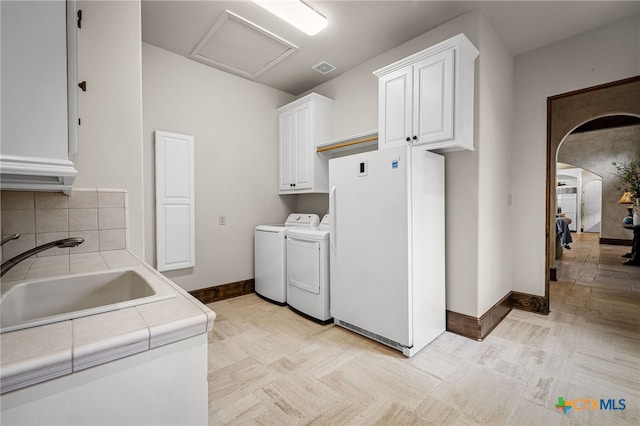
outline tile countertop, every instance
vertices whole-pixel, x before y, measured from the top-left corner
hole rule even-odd
[[[31,258],[16,266],[5,275],[2,283],[4,291],[25,280],[127,268],[146,268],[152,271],[158,282],[171,288],[177,297],[108,312],[0,334],[0,393],[5,393],[85,369],[211,331],[216,314],[181,288],[127,250],[116,250],[102,252]]]

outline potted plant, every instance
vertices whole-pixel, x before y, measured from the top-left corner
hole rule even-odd
[[[615,167],[616,171],[614,175],[619,184],[619,190],[625,193],[628,193],[634,203],[634,216],[633,225],[635,226],[640,225],[638,216],[640,207],[640,155],[637,159],[629,162],[614,162],[611,164]]]

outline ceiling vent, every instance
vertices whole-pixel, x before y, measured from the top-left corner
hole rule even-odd
[[[314,70],[322,74],[327,74],[331,72],[336,69],[336,67],[329,63],[325,61],[319,63],[312,67]]]
[[[297,50],[297,46],[243,18],[226,9],[190,54],[192,58],[220,69],[252,79],[257,77]]]

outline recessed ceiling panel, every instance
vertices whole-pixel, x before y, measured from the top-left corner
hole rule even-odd
[[[255,78],[297,50],[297,46],[237,15],[232,12],[225,10],[208,32],[191,53],[191,57],[200,61],[221,69],[249,78]]]

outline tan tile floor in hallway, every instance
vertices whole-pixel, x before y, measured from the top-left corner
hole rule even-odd
[[[334,325],[322,326],[303,318],[286,308],[267,303],[254,294],[209,304],[218,316],[210,338],[209,355],[209,421],[211,425],[239,424],[288,425],[415,425],[471,424],[554,425],[593,424],[636,425],[640,423],[640,267],[623,266],[621,257],[629,247],[597,245],[597,235],[579,233],[558,264],[558,281],[551,283],[551,315],[545,316],[514,310],[482,343],[446,332],[410,360],[392,349]],[[569,401],[581,398],[615,400],[617,409],[624,398],[625,410],[569,410],[566,414],[554,407],[560,396]]]

